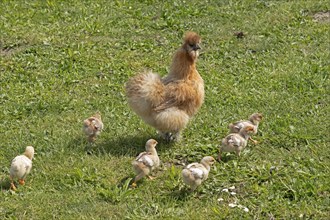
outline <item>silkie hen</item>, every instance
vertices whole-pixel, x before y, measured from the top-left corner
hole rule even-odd
[[[193,32],[189,32],[185,35],[183,45],[178,49],[173,58],[169,74],[162,78],[157,74],[150,72],[141,73],[129,79],[126,85],[126,91],[129,105],[136,114],[141,117],[143,121],[157,129],[160,135],[168,141],[173,140],[179,140],[181,131],[185,128],[192,116],[194,116],[202,105],[204,98],[204,83],[196,68],[196,63],[199,53],[201,39],[199,35]]]

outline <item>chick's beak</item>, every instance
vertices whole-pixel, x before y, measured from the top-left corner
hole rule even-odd
[[[201,49],[200,45],[198,44],[197,44],[193,46],[193,50],[197,51],[197,50]]]

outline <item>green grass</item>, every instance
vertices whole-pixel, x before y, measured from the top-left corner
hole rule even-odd
[[[330,184],[329,115],[330,29],[329,20],[314,21],[313,14],[330,10],[329,2],[325,0],[277,1],[273,0],[217,1],[203,2],[194,0],[190,1],[90,1],[5,1],[0,1],[0,134],[0,219],[215,219],[327,219],[330,213]],[[130,162],[141,152],[147,139],[157,138],[155,130],[142,122],[128,107],[123,87],[128,78],[145,69],[150,69],[163,75],[167,73],[174,51],[180,46],[184,32],[189,30],[199,32],[203,41],[203,48],[197,67],[205,82],[206,102],[184,132],[182,142],[170,145],[160,141],[158,149],[162,164],[155,181],[143,180],[135,190],[128,187],[129,181],[134,175]],[[217,146],[226,134],[228,123],[248,117],[252,112],[262,112],[265,117],[255,138],[261,142],[255,146],[249,144],[241,156],[227,155],[224,162],[218,163],[213,167],[207,181],[193,194],[186,192],[180,176],[182,162],[195,162],[207,155],[217,156]],[[15,193],[9,191],[9,166],[12,158],[23,151],[27,145],[33,145],[37,153],[28,182]],[[105,129],[97,141],[92,154],[87,154],[86,141],[82,133],[82,121],[98,110],[102,113]],[[231,208],[227,204],[235,202],[249,209],[247,213],[240,208]],[[221,190],[235,185],[235,196]],[[246,37],[238,39],[233,34],[242,30]]]

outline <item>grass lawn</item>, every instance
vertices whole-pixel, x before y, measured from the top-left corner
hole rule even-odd
[[[161,1],[123,1],[89,0],[81,1],[1,0],[0,5],[0,122],[0,219],[328,219],[330,215],[330,106],[330,37],[330,3],[326,0],[281,0]],[[205,101],[201,109],[185,130],[181,143],[168,144],[158,138],[155,130],[147,125],[128,108],[123,85],[132,76],[146,69],[150,69],[162,75],[167,73],[174,52],[181,45],[183,34],[189,30],[197,32],[202,36],[202,53],[196,66],[205,82]],[[249,144],[238,159],[234,154],[224,155],[224,160],[212,167],[209,177],[193,194],[188,192],[181,179],[182,164],[199,161],[204,155],[217,156],[220,140],[227,135],[229,123],[246,118],[256,111],[265,115],[255,139],[259,141],[258,145]],[[134,174],[131,163],[150,137],[159,140],[158,151],[162,162],[154,181],[143,179],[134,190],[127,185]],[[36,151],[32,171],[27,178],[26,185],[13,192],[9,190],[9,168],[11,160],[23,151],[28,144],[34,146]],[[102,113],[105,129],[91,149],[82,132],[82,121],[97,111]],[[243,32],[243,38],[235,37],[235,32]]]

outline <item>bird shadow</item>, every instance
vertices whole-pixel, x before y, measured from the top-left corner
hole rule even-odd
[[[115,185],[119,188],[122,188],[127,187],[127,183],[129,187],[130,186],[131,186],[133,182],[134,178],[133,176],[127,176],[119,180],[117,184]]]
[[[173,199],[179,201],[186,201],[193,197],[195,197],[195,192],[193,192],[189,189],[186,187],[184,187],[184,188],[172,190],[173,191],[169,192],[168,196]]]
[[[10,190],[10,181],[6,179],[1,179],[0,182],[0,189],[3,190]]]
[[[101,155],[108,154],[116,156],[137,156],[140,152],[145,151],[145,144],[148,140],[152,138],[156,140],[158,144],[156,148],[158,153],[160,153],[171,147],[176,144],[172,142],[167,142],[159,137],[158,135],[151,136],[150,134],[145,134],[143,135],[127,135],[124,137],[115,137],[108,139],[98,139],[93,143],[89,143],[85,138],[81,137],[77,137],[71,140],[69,144],[68,144],[70,148],[78,148],[78,146],[84,146],[84,151],[88,154],[92,154]]]
[[[227,163],[231,161],[236,159],[238,157],[236,156],[231,154],[229,155],[222,156],[220,161],[218,160],[219,163]]]

